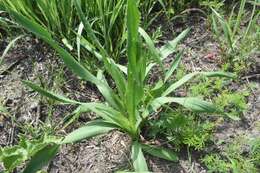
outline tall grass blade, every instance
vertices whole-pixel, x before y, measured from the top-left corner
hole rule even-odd
[[[54,100],[64,103],[75,104],[81,104],[80,102],[66,98],[66,97],[59,95],[56,94],[50,91],[48,91],[29,81],[23,81],[23,83],[35,91],[36,91],[42,95]]]
[[[241,0],[240,6],[238,14],[236,21],[236,23],[233,30],[232,37],[230,38],[234,39],[234,37],[238,30],[241,24],[242,16],[245,10],[245,8],[246,0]]]

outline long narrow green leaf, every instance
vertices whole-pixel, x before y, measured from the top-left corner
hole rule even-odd
[[[48,91],[33,83],[29,81],[23,81],[23,83],[35,91],[36,91],[42,95],[54,100],[64,103],[77,104],[81,104],[80,102],[66,98],[66,97],[59,95],[56,94],[50,91]]]
[[[48,164],[55,156],[57,153],[59,149],[59,145],[55,144],[53,144],[46,146],[46,147],[39,151],[35,154],[27,165],[23,172],[24,173],[34,173],[38,171]]]
[[[161,47],[159,51],[162,59],[163,60],[169,56],[171,54],[177,51],[177,49],[176,49],[178,44],[186,37],[190,30],[189,28],[185,30],[174,39],[175,40],[170,41],[163,46]],[[151,63],[147,66],[146,71],[146,76],[148,75],[150,71],[156,64],[155,63]]]
[[[160,147],[156,147],[148,145],[142,144],[141,146],[144,151],[145,152],[156,157],[158,157],[166,160],[173,161],[177,161],[178,159],[177,155],[174,152],[167,149],[162,148]]]
[[[89,138],[102,134],[106,133],[112,130],[118,128],[115,125],[104,121],[94,121],[87,124],[87,125],[76,130],[68,134],[61,143],[62,144],[72,143],[85,139]]]
[[[198,98],[192,97],[185,97],[181,98],[177,97],[159,97],[152,101],[151,105],[155,111],[156,110],[165,104],[170,103],[176,103],[181,105],[193,111],[201,112],[214,113],[218,112],[217,108],[211,103],[204,101]]]
[[[141,145],[136,141],[132,143],[131,159],[132,159],[134,168],[136,172],[143,172],[148,171],[148,167],[145,159],[143,154]]]
[[[95,35],[94,31],[93,31],[89,22],[84,15],[81,6],[81,1],[79,0],[75,0],[75,5],[79,16],[90,38],[93,43],[93,45],[101,52],[99,53],[95,53],[96,57],[99,54],[101,55],[102,59],[107,70],[114,80],[116,84],[118,90],[121,97],[122,98],[123,98],[126,88],[126,82],[123,75],[116,65],[113,61],[113,60],[109,58],[109,56],[108,52],[104,49]],[[104,12],[100,9],[99,8],[101,14]],[[101,7],[100,5],[99,3],[99,7]]]
[[[69,116],[71,120],[70,119],[68,123],[69,123],[79,116],[81,113],[90,111],[95,113],[99,116],[101,117],[108,122],[112,123],[116,125],[122,129],[130,133],[132,133],[133,132],[128,120],[122,113],[114,109],[113,108],[102,103],[96,103],[92,102],[94,103],[86,103],[82,104],[73,112],[71,116]],[[65,118],[68,119],[68,118],[69,117]]]
[[[242,16],[245,10],[245,8],[246,0],[241,0],[240,6],[238,14],[236,21],[236,24],[235,24],[231,38],[234,39],[235,35],[237,32],[241,24],[241,22]]]
[[[181,60],[181,59],[183,52],[183,51],[179,53],[178,53],[176,57],[171,66],[171,67],[166,73],[164,81],[165,82],[170,78],[173,73],[177,68]]]
[[[152,40],[146,32],[145,32],[140,26],[138,30],[140,34],[143,37],[145,41],[147,46],[148,46],[149,50],[152,54],[152,59],[159,64],[163,72],[165,72],[163,65],[161,56],[159,50],[158,51],[154,44]]]
[[[0,58],[0,66],[2,63],[4,58],[8,52],[12,47],[15,43],[17,41],[23,37],[23,35],[19,36],[14,39],[8,44],[3,53],[1,57]]]
[[[200,72],[201,74],[207,77],[222,77],[229,78],[233,79],[237,77],[235,74],[227,72],[220,71],[216,71],[214,72]]]
[[[94,31],[92,29],[90,24],[86,18],[86,15],[85,17],[81,7],[81,0],[74,0],[74,3],[77,10],[77,12],[80,18],[82,23],[83,23],[84,27],[86,30],[89,36],[94,43],[96,47],[97,46],[100,51],[105,51],[103,47],[101,45],[99,41],[95,35]]]
[[[233,47],[232,31],[230,27],[230,26],[227,21],[225,21],[221,15],[215,10],[212,7],[211,9],[215,15],[218,19],[224,32],[225,37],[227,40],[227,42],[232,51],[234,50]]]
[[[168,95],[175,90],[181,86],[185,83],[187,82],[195,76],[201,73],[197,72],[193,72],[195,73],[191,73],[184,76],[183,78],[169,86],[162,94],[162,96],[166,96]]]
[[[185,30],[180,34],[173,40],[167,43],[165,43],[167,44],[163,46],[160,48],[161,56],[162,54],[162,59],[164,59],[176,51],[176,48],[180,41],[181,41],[186,37],[190,30],[189,28]]]
[[[170,85],[162,94],[162,96],[166,96],[168,95],[175,90],[190,80],[194,77],[198,75],[203,75],[207,77],[219,77],[234,78],[235,76],[235,75],[231,73],[218,71],[219,72],[197,72],[191,73],[186,75],[178,81]]]
[[[87,80],[96,84],[97,83],[99,83],[97,79],[87,70],[82,66],[66,51],[62,48],[52,39],[50,34],[44,28],[37,24],[31,21],[25,17],[13,11],[11,11],[12,17],[13,15],[16,20],[16,21],[28,30],[32,32],[37,36],[41,38],[48,43],[57,51],[58,51],[65,64],[76,74],[83,79]]]

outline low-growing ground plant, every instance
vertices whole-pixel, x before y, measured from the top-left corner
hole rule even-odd
[[[234,120],[239,120],[243,115],[243,114],[247,109],[247,99],[246,99],[250,94],[250,92],[246,90],[242,92],[235,92],[229,89],[229,87],[228,87],[231,82],[231,80],[216,79],[216,80],[209,79],[205,77],[206,78],[201,78],[201,79],[196,85],[190,86],[189,93],[187,93],[191,96],[200,96],[202,97],[211,99],[213,103],[217,105],[218,109],[226,111],[225,112],[225,116],[230,118]]]
[[[70,104],[78,106],[76,110],[66,119],[67,124],[71,123],[84,112],[93,112],[97,114],[99,118],[88,123],[82,127],[73,131],[58,141],[52,142],[41,150],[35,153],[31,160],[27,165],[24,172],[34,172],[38,170],[45,164],[54,157],[61,145],[69,144],[83,140],[98,135],[106,133],[112,130],[119,130],[128,134],[132,138],[131,151],[131,159],[135,172],[148,172],[148,167],[143,152],[164,159],[172,161],[177,161],[178,159],[175,153],[171,150],[142,143],[140,139],[143,129],[153,114],[158,114],[168,108],[173,103],[181,105],[187,109],[196,112],[216,113],[220,112],[215,105],[196,97],[180,97],[174,96],[174,91],[196,76],[201,75],[212,77],[233,77],[232,74],[221,72],[194,72],[186,75],[176,82],[172,82],[170,78],[177,68],[181,58],[182,52],[177,53],[176,57],[169,69],[163,68],[162,61],[171,54],[176,51],[177,44],[188,34],[189,29],[185,30],[173,40],[160,48],[156,48],[150,37],[143,29],[139,27],[140,21],[140,14],[138,8],[138,3],[134,0],[127,0],[127,46],[126,51],[128,63],[127,67],[123,65],[115,63],[99,40],[94,32],[88,19],[83,13],[81,1],[75,0],[75,8],[84,27],[92,42],[91,46],[87,41],[84,42],[86,50],[92,53],[104,64],[106,76],[102,70],[98,70],[96,74],[93,74],[81,64],[68,52],[64,49],[52,38],[51,34],[40,25],[21,15],[15,11],[9,11],[17,22],[43,40],[56,50],[67,67],[75,73],[79,78],[95,85],[98,90],[103,96],[105,100],[104,102],[82,102],[73,100],[44,89],[33,83],[25,80],[24,84],[43,95],[64,104]],[[157,65],[161,68],[162,74],[160,79],[152,85],[146,81],[151,73],[151,69]],[[114,82],[108,82],[108,76]],[[85,40],[82,36],[81,41]],[[111,88],[113,83],[114,89]]]
[[[224,173],[228,172],[245,173],[256,173],[260,171],[260,164],[259,166],[260,160],[260,139],[258,138],[250,138],[246,136],[242,135],[240,135],[235,138],[233,142],[231,142],[226,146],[222,152],[218,153],[213,153],[206,155],[203,159],[202,157],[202,162],[205,164],[208,169],[208,172],[217,172]]]
[[[167,143],[171,144],[174,148],[174,150],[178,151],[182,149],[186,146],[189,148],[197,150],[201,150],[205,148],[212,138],[213,133],[216,125],[215,122],[211,122],[207,120],[201,120],[198,113],[194,113],[181,109],[177,109],[168,113],[162,113],[159,119],[150,120],[148,129],[149,131],[149,135],[150,139],[156,139],[159,137],[162,139],[166,139]]]

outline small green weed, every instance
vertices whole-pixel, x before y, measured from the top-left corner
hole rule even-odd
[[[236,93],[225,90],[214,100],[214,103],[219,106],[217,107],[222,110],[225,110],[227,116],[233,119],[239,119],[247,109],[247,104],[246,97],[250,95],[249,94],[248,92],[240,92]]]
[[[234,141],[227,145],[223,152],[220,153],[222,154],[215,154],[213,153],[205,156],[202,160],[202,161],[207,167],[209,172],[217,172],[224,173],[228,172],[243,173],[256,173],[260,171],[259,162],[260,164],[260,142],[259,138],[251,139],[247,137],[243,136],[237,136]]]
[[[28,140],[26,136],[20,136],[20,139],[18,144],[14,146],[2,148],[0,148],[0,162],[2,162],[7,172],[11,172],[16,168],[18,168],[24,165],[25,161],[29,160],[30,159],[34,156],[38,154],[41,150],[48,146],[52,143],[55,143],[60,140],[55,137],[47,136],[42,137],[39,139]],[[49,153],[45,153],[46,155]],[[41,159],[44,160],[44,158]]]
[[[229,87],[230,81],[219,79],[214,80],[206,78],[201,78],[198,84],[191,86],[189,90],[189,95],[194,96],[202,96],[206,98],[212,99],[215,104],[217,105],[218,109],[222,110],[225,112],[225,116],[227,116],[232,119],[238,120],[243,114],[247,109],[247,102],[246,98],[250,95],[249,91],[237,92],[232,91]],[[214,96],[216,97],[211,97]]]
[[[150,137],[155,138],[159,136],[161,139],[165,139],[168,143],[172,144],[177,151],[181,149],[185,145],[196,150],[202,150],[210,140],[212,137],[213,132],[215,127],[215,123],[213,122],[199,120],[198,115],[190,112],[186,112],[180,109],[179,111],[172,112],[167,115],[162,114],[160,119],[156,119],[150,122],[150,125],[148,129]]]

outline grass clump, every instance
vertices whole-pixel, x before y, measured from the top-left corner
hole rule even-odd
[[[212,29],[221,47],[223,56],[223,68],[230,71],[233,71],[239,74],[245,72],[252,63],[253,61],[251,57],[256,51],[259,47],[259,26],[257,22],[260,13],[256,10],[258,5],[257,4],[257,0],[248,2],[246,0],[242,0],[239,5],[237,15],[236,13],[237,5],[234,5],[228,17],[226,17],[216,10],[212,8],[212,13],[211,17],[212,25]],[[251,10],[248,14],[247,4]]]

